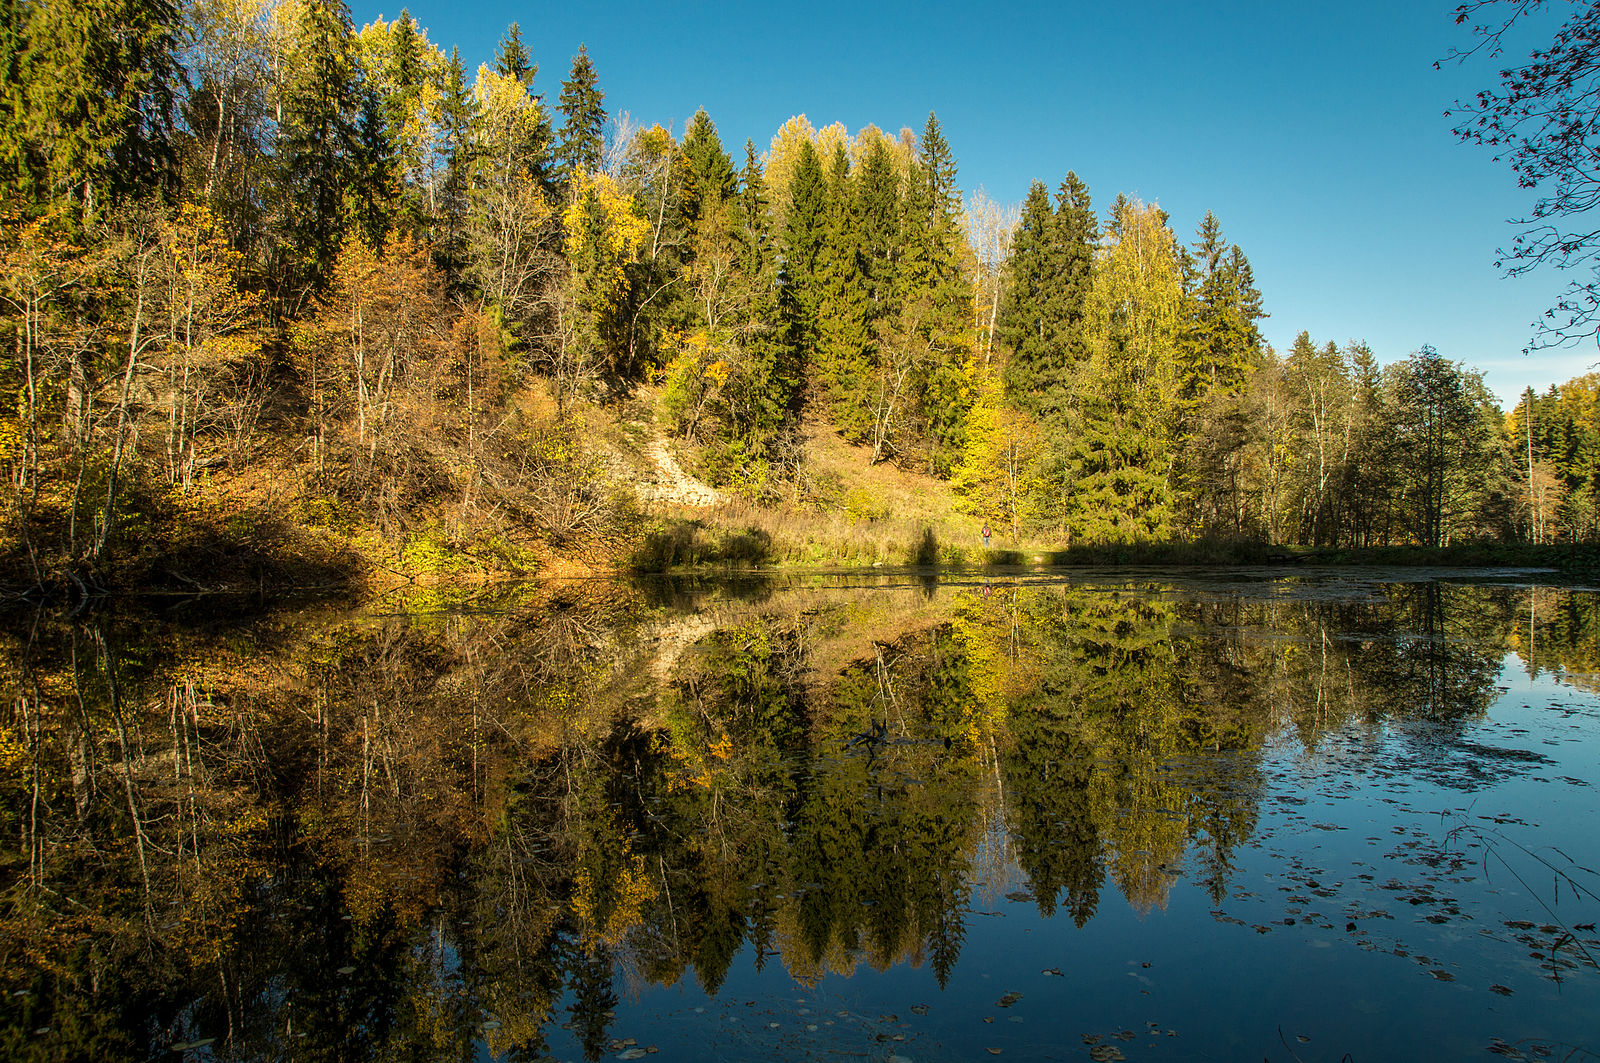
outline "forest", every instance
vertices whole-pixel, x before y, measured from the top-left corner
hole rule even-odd
[[[1300,334],[1288,351],[1273,351],[1260,334],[1265,304],[1247,257],[1209,212],[1184,234],[1158,205],[1118,195],[1097,207],[1076,173],[1035,183],[1016,207],[960,188],[956,153],[932,112],[918,130],[785,122],[766,145],[725,146],[704,110],[680,132],[609,109],[595,65],[581,47],[561,81],[542,76],[515,23],[476,72],[406,13],[357,28],[338,0],[0,0],[0,317],[0,457],[6,472],[0,579],[8,586],[200,585],[218,578],[317,583],[366,561],[405,572],[462,563],[493,571],[537,571],[565,555],[622,564],[645,536],[777,510],[869,524],[884,515],[852,502],[852,473],[817,475],[818,440],[846,445],[860,472],[885,465],[938,489],[955,519],[993,525],[1004,544],[1038,547],[1203,541],[1343,547],[1592,541],[1600,532],[1600,377],[1587,376],[1501,411],[1479,374],[1429,347],[1384,362],[1364,344]],[[655,445],[735,505],[721,517],[651,504],[636,491],[637,461]]]

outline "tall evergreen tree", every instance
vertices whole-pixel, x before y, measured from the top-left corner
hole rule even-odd
[[[868,142],[857,176],[857,223],[861,273],[867,301],[867,321],[869,328],[879,321],[893,316],[899,311],[895,300],[900,253],[901,219],[901,183],[885,138],[879,135]]]
[[[466,258],[464,244],[471,178],[475,162],[472,129],[475,116],[475,102],[466,81],[465,69],[458,48],[452,48],[444,73],[441,90],[439,151],[442,155],[444,176],[437,199],[434,250],[436,261],[453,280],[459,273]]]
[[[758,451],[766,451],[794,408],[798,382],[781,306],[776,251],[765,182],[753,142],[747,142],[738,198],[738,270],[745,293],[746,310],[740,338],[747,368],[744,403],[749,435]]]
[[[1245,434],[1232,428],[1250,373],[1261,363],[1261,338],[1257,322],[1264,316],[1247,259],[1237,245],[1227,244],[1214,213],[1206,212],[1190,250],[1184,254],[1186,300],[1185,323],[1177,344],[1179,359],[1174,430],[1179,449],[1175,469],[1179,504],[1185,521],[1196,531],[1237,522],[1237,507],[1220,496],[1233,494],[1232,477],[1223,471],[1237,468],[1237,455],[1228,452],[1228,442],[1236,449],[1245,445]],[[1319,531],[1329,525],[1324,512],[1314,522]]]
[[[722,211],[735,194],[738,182],[730,158],[722,145],[715,126],[703,108],[695,114],[684,137],[681,158],[685,173],[680,207],[686,223],[692,228]]]
[[[927,445],[927,468],[936,475],[948,475],[959,459],[965,444],[964,423],[974,397],[969,362],[973,342],[974,298],[961,265],[962,236],[959,221],[962,206],[954,158],[935,115],[930,113],[919,142],[919,156],[910,181],[904,232],[904,255],[899,273],[902,322],[896,343],[926,352],[912,386]]]
[[[868,343],[866,294],[861,273],[857,205],[846,151],[843,144],[836,146],[828,168],[825,237],[818,256],[817,348],[816,355],[817,375],[836,425],[850,438],[860,441],[869,437],[872,420],[870,401],[871,370],[867,358]]]
[[[349,223],[350,194],[354,191],[361,146],[359,119],[361,104],[358,77],[352,50],[348,12],[341,0],[308,0],[301,7],[290,59],[290,76],[283,94],[277,158],[277,200],[283,219],[287,258],[282,273],[281,308],[285,298],[296,301],[307,288],[320,288],[328,278]]]
[[[939,302],[947,304],[951,301],[950,289],[964,284],[959,261],[961,196],[956,181],[956,163],[936,116],[930,112],[919,142],[919,157],[913,172],[906,204],[905,255],[901,276],[905,291],[929,292]]]
[[[1184,335],[1184,378],[1181,385],[1182,400],[1192,403],[1202,401],[1213,392],[1237,393],[1259,355],[1261,339],[1257,322],[1264,316],[1247,259],[1237,245],[1227,244],[1215,215],[1208,210],[1198,229],[1189,262],[1190,316]]]
[[[23,167],[26,163],[27,139],[22,124],[26,109],[22,71],[27,41],[26,26],[28,10],[24,0],[0,0],[0,202],[17,195]]]
[[[496,117],[503,125],[497,128],[483,130],[478,139],[491,143],[500,156],[490,163],[497,180],[503,182],[525,175],[532,178],[544,193],[554,194],[556,187],[551,158],[553,134],[550,116],[542,96],[533,92],[531,86],[539,68],[531,60],[522,43],[518,24],[513,22],[500,42],[493,73],[504,79],[511,79],[523,88],[519,99],[507,100]],[[481,74],[479,92],[484,93]],[[483,120],[488,121],[490,116],[482,115]]]
[[[521,40],[520,27],[517,22],[512,22],[499,43],[496,56],[495,71],[503,76],[514,77],[530,88],[537,73],[537,64],[533,63]]]
[[[1067,298],[1060,229],[1045,185],[1035,181],[1024,202],[1007,264],[1008,278],[996,328],[1002,350],[1006,353],[1003,374],[1007,399],[1018,408],[1036,416],[1052,417],[1064,410],[1071,366],[1070,359]]]
[[[10,0],[0,15],[0,60],[7,68],[8,128],[1,141],[16,190],[36,203],[71,201],[81,216],[95,215],[103,208],[147,193],[172,179],[174,106],[185,85],[179,54],[182,20],[178,6],[170,0],[41,0],[23,5]]]
[[[826,238],[827,193],[821,163],[814,144],[808,139],[801,144],[790,184],[790,200],[784,221],[782,278],[788,335],[795,351],[794,362],[810,375],[817,336],[818,274],[823,244]]]
[[[603,106],[604,94],[599,88],[596,72],[583,44],[574,57],[569,78],[563,82],[556,109],[564,116],[556,153],[558,178],[564,184],[570,185],[577,171],[595,171],[600,167],[604,145],[603,132],[607,114]]]
[[[364,86],[359,94],[361,106],[357,124],[358,136],[349,194],[351,215],[363,239],[372,248],[381,249],[395,221],[398,162],[393,139],[389,136],[381,104],[375,92]]]

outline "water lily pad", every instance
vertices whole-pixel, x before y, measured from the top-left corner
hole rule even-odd
[[[636,1047],[631,1047],[618,1054],[617,1059],[622,1060],[636,1060],[642,1058],[648,1054],[644,1049]]]

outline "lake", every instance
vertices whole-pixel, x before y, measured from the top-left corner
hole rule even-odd
[[[355,611],[330,604],[251,614],[191,605],[84,621],[14,612],[0,628],[7,709],[0,732],[0,1056],[17,1060],[681,1059],[1098,1060],[1587,1059],[1600,1051],[1600,594],[1513,572],[1235,569],[939,577],[916,573],[569,582],[389,596]]]

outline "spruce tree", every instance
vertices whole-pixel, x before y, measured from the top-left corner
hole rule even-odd
[[[371,89],[363,88],[360,93],[361,107],[358,119],[357,151],[353,161],[351,185],[348,191],[350,212],[364,241],[374,249],[381,250],[393,226],[396,208],[395,202],[398,161],[380,101]]]
[[[175,101],[185,86],[179,54],[182,19],[177,5],[169,0],[49,0],[17,5],[13,0],[0,10],[0,64],[6,65],[8,110],[3,152],[17,190],[38,204],[54,199],[73,203],[79,217],[98,215],[103,209],[148,193],[172,180]]]
[[[570,188],[574,176],[580,171],[597,171],[601,165],[603,149],[603,132],[607,114],[603,106],[604,94],[599,88],[595,70],[584,45],[580,45],[579,51],[573,60],[569,78],[563,82],[556,109],[564,116],[556,153],[558,180]]]
[[[553,132],[550,116],[542,95],[532,93],[532,85],[538,71],[538,65],[533,63],[522,42],[518,23],[512,22],[499,43],[494,69],[499,76],[517,78],[527,91],[529,98],[537,107],[538,122],[521,143],[506,146],[509,154],[518,160],[517,167],[533,179],[545,193],[555,193],[556,183],[551,161]]]
[[[359,126],[360,97],[347,11],[340,0],[309,0],[303,5],[291,55],[291,74],[283,97],[278,156],[278,204],[284,215],[283,228],[288,259],[283,275],[287,287],[281,294],[294,299],[307,288],[320,288],[328,277],[350,221],[350,197],[356,184],[358,160],[362,150]]]
[[[531,85],[537,73],[537,65],[533,63],[521,40],[520,29],[518,22],[512,22],[499,43],[496,56],[495,69],[501,76],[515,77],[527,86]]]
[[[801,145],[790,185],[790,200],[784,223],[782,280],[788,336],[794,347],[793,363],[811,372],[817,332],[818,271],[822,245],[826,237],[827,194],[820,160],[813,142],[807,140]]]
[[[1238,246],[1226,243],[1215,215],[1208,211],[1198,228],[1189,261],[1190,318],[1184,336],[1184,374],[1179,399],[1190,406],[1205,401],[1212,393],[1237,394],[1259,354],[1260,338],[1257,322],[1262,316],[1260,294],[1255,290],[1250,266]]]
[[[1035,184],[1025,202],[1008,265],[1008,284],[996,329],[1007,358],[1003,373],[1008,400],[1047,423],[1058,424],[1070,408],[1077,373],[1088,355],[1084,335],[1084,312],[1092,279],[1094,250],[1099,236],[1087,186],[1070,171],[1059,187],[1053,206],[1043,184]]]
[[[440,103],[440,138],[445,172],[438,200],[434,253],[438,263],[452,279],[460,272],[465,260],[464,242],[471,176],[475,162],[471,132],[475,114],[475,101],[466,81],[465,69],[458,48],[452,48],[444,74]]]
[[[1059,370],[1065,355],[1064,314],[1061,296],[1061,280],[1056,243],[1055,216],[1048,191],[1042,182],[1034,181],[1024,202],[1008,260],[1005,294],[996,325],[997,337],[1006,356],[1002,373],[1008,402],[1037,417],[1049,406],[1060,406],[1060,400],[1047,397],[1060,388]]]
[[[730,157],[723,148],[715,126],[702,108],[696,112],[684,137],[681,156],[684,168],[684,178],[681,207],[685,222],[692,229],[703,220],[721,212],[736,192],[737,181]]]
[[[759,451],[766,451],[792,411],[798,386],[780,302],[777,262],[765,182],[753,142],[748,141],[738,197],[738,269],[745,292],[745,314],[740,342],[747,355],[747,383],[748,431]]]
[[[921,137],[918,160],[912,174],[905,218],[903,265],[899,272],[901,321],[896,331],[898,346],[927,351],[912,387],[928,446],[928,470],[936,475],[949,475],[964,449],[964,420],[974,395],[968,362],[973,340],[973,293],[960,263],[964,239],[960,228],[961,196],[956,180],[956,163],[935,115],[930,113]]]
[[[877,136],[868,145],[857,176],[858,234],[862,279],[867,299],[868,327],[899,312],[895,300],[897,272],[900,254],[900,180],[884,139]]]
[[[868,344],[866,298],[859,262],[858,213],[846,150],[842,143],[835,148],[828,170],[825,238],[818,255],[817,345],[816,350],[817,375],[828,400],[833,419],[847,437],[859,441],[868,438],[873,420],[870,404],[871,368],[867,360]]]
[[[964,284],[959,262],[959,251],[962,241],[959,222],[962,206],[960,192],[956,182],[956,164],[936,116],[930,112],[919,143],[919,156],[913,171],[906,203],[905,258],[901,275],[904,292],[927,292],[943,304],[952,300],[952,289]]]
[[[1088,354],[1084,330],[1086,308],[1092,286],[1096,249],[1100,241],[1099,225],[1093,210],[1088,186],[1070,170],[1057,190],[1054,231],[1054,243],[1062,286],[1060,310],[1065,329],[1064,342],[1068,345],[1067,365],[1081,364]]]
[[[6,198],[6,192],[16,189],[26,153],[26,139],[22,125],[26,102],[23,96],[22,69],[27,40],[26,27],[28,9],[22,0],[0,0],[0,203]]]

